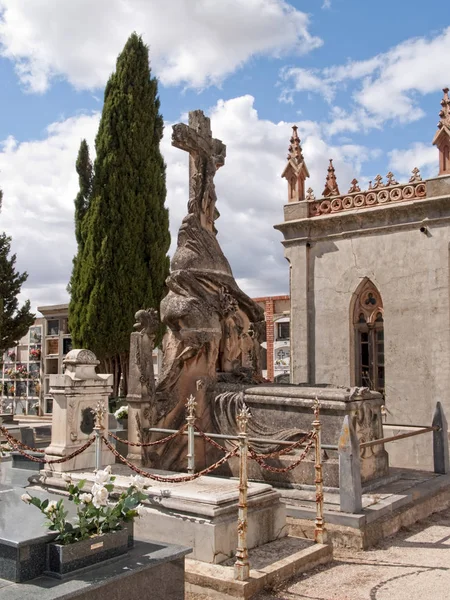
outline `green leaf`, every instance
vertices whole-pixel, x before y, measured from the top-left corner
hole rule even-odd
[[[31,504],[42,510],[42,504],[40,499],[32,496],[29,502]]]

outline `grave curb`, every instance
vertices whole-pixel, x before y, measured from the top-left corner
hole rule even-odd
[[[250,571],[250,580],[243,582],[234,580],[234,568],[215,564],[206,563],[186,558],[185,582],[187,597],[193,599],[197,597],[219,598],[224,600],[238,598],[247,600],[264,589],[272,589],[284,583],[296,575],[331,561],[333,556],[332,545],[315,544],[273,563],[262,569]]]

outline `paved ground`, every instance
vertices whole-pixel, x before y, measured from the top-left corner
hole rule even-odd
[[[334,562],[329,565],[298,577],[280,590],[258,595],[254,600],[442,600],[450,600],[450,510],[431,516],[425,521],[403,530],[396,536],[385,541],[369,551],[353,551],[336,549]]]

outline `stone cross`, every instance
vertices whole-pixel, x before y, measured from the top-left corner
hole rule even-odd
[[[217,169],[225,164],[226,146],[219,140],[212,137],[210,119],[200,110],[189,112],[189,125],[180,123],[173,126],[172,145],[185,151],[189,152],[189,195],[188,212],[197,216],[203,227],[210,231],[215,233],[214,221],[219,215],[215,206],[217,199],[215,191],[214,178]]]

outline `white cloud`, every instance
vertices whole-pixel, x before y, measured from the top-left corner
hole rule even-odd
[[[217,173],[216,181],[220,218],[217,222],[219,240],[239,282],[248,293],[254,296],[288,292],[288,267],[283,255],[280,234],[273,229],[273,225],[283,220],[283,207],[287,198],[287,186],[280,176],[285,164],[292,124],[260,119],[254,105],[254,98],[248,95],[217,103],[211,110],[212,133],[227,144],[227,164]],[[81,138],[86,137],[92,148],[98,124],[98,114],[75,117],[50,125],[45,138],[37,141],[19,143],[10,137],[4,141],[0,154],[0,185],[4,192],[3,211],[0,216],[2,228],[13,236],[13,247],[18,255],[18,267],[30,273],[22,296],[31,298],[33,306],[67,301],[65,290],[70,275],[75,246],[73,226],[73,202],[78,184],[74,166]],[[333,157],[339,185],[344,192],[354,176],[359,176],[362,162],[372,159],[373,153],[363,147],[346,143],[340,146],[329,146],[322,138],[317,124],[306,121],[298,123],[306,161],[312,177],[306,184],[313,187],[318,197],[323,190],[329,157]],[[188,155],[170,145],[171,127],[167,124],[162,149],[167,165],[168,204],[174,248],[178,228],[186,210],[188,195]]]
[[[363,61],[351,61],[345,65],[309,70],[294,67],[282,69],[280,73],[281,81],[285,83],[280,99],[289,102],[296,92],[306,91],[321,94],[328,102],[332,102],[338,91],[345,91],[349,83],[357,86],[352,92],[353,107],[346,115],[345,120],[338,114],[336,121],[332,121],[332,128],[337,132],[379,127],[386,121],[391,119],[406,123],[418,120],[424,114],[419,104],[419,96],[440,90],[447,83],[448,71],[448,57],[450,53],[450,26],[429,39],[423,37],[406,40],[386,52]]]
[[[429,144],[425,144],[421,142],[417,142],[407,149],[395,149],[389,152],[389,168],[400,176],[409,176],[413,168],[417,167],[421,170],[421,174],[424,179],[437,175],[438,167],[438,151],[435,146]]]
[[[214,0],[126,0],[32,0],[0,0],[0,53],[14,62],[21,81],[31,92],[45,92],[53,78],[64,77],[78,89],[90,89],[103,86],[114,67],[116,57],[132,31],[136,30],[150,46],[152,66],[162,82],[168,85],[181,83],[198,88],[219,83],[255,55],[268,55],[278,57],[287,52],[303,54],[321,45],[322,41],[310,33],[308,15],[294,8],[285,0],[228,0],[221,2]]]
[[[73,216],[73,200],[77,192],[78,180],[75,168],[75,162],[80,142],[83,137],[93,141],[98,126],[99,114],[94,114],[70,118],[64,121],[51,124],[47,129],[45,139],[19,143],[10,137],[2,143],[0,154],[0,185],[4,194],[2,211],[0,215],[1,228],[14,238],[12,248],[17,254],[17,268],[28,272],[29,277],[23,288],[23,297],[32,297],[34,306],[40,304],[43,299],[50,304],[66,301],[65,287],[70,275],[72,258],[75,252]]]

